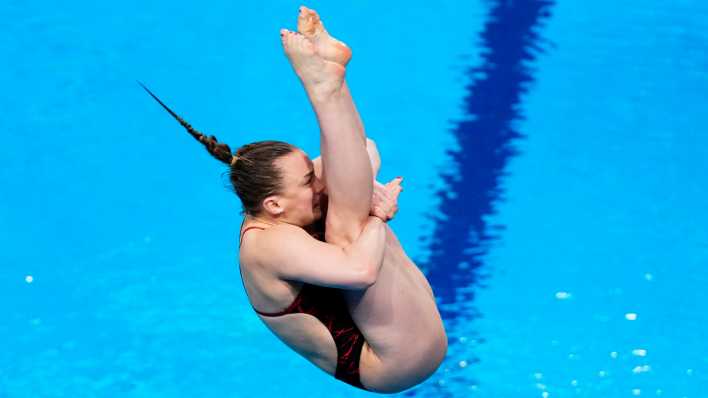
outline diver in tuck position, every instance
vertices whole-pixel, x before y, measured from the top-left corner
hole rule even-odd
[[[364,129],[344,78],[351,51],[346,45],[330,36],[314,10],[300,6],[297,32],[280,30],[284,51],[306,91],[320,125],[321,157],[312,160],[301,150],[283,141],[263,141],[244,145],[233,154],[228,146],[198,132],[161,103],[216,158],[229,165],[231,182],[243,205],[245,216],[240,235],[239,263],[245,290],[253,307],[267,327],[292,349],[326,372],[345,382],[366,390],[383,393],[399,392],[422,382],[438,368],[447,351],[447,338],[430,285],[422,273],[406,254],[393,231],[386,223],[396,211],[401,178],[383,185],[374,180],[381,162],[374,142],[365,136]]]

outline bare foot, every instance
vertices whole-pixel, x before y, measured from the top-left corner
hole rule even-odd
[[[297,32],[292,32],[285,29],[281,29],[281,39],[284,50],[292,66],[296,73],[300,78],[306,90],[317,99],[335,92],[342,86],[345,72],[345,68],[340,64],[323,59],[316,51],[314,43],[303,35]]]
[[[298,31],[314,43],[315,51],[326,60],[337,63],[345,67],[352,57],[351,49],[344,43],[329,35],[316,11],[301,5],[298,20]]]

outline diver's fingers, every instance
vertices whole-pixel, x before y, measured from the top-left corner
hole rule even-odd
[[[395,193],[396,197],[403,189],[402,185],[403,178],[401,177],[396,177],[396,178],[392,180],[388,183],[386,185],[387,190],[392,193]]]
[[[378,185],[374,185],[374,194],[378,193],[381,197],[391,198],[391,190],[388,186],[384,185],[381,184],[377,182]]]
[[[403,181],[403,177],[400,177],[400,176],[393,179],[384,185],[388,188],[390,188],[394,186],[399,186],[401,185]]]
[[[382,208],[378,206],[374,206],[372,210],[372,215],[379,218],[384,221],[388,221],[389,218],[387,212],[382,209]]]

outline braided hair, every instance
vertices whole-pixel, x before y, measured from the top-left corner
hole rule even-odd
[[[279,158],[289,154],[297,149],[293,145],[280,141],[260,141],[240,146],[234,155],[228,145],[220,142],[214,135],[207,136],[199,132],[167,106],[142,83],[138,82],[147,92],[154,99],[187,130],[190,135],[203,144],[212,156],[229,166],[229,178],[232,185],[243,206],[243,213],[254,216],[262,212],[262,203],[265,198],[282,192],[282,172],[274,162]]]

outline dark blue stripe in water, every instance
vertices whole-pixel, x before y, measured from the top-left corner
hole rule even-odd
[[[435,224],[430,242],[431,257],[423,265],[427,272],[427,276],[441,301],[441,313],[446,320],[457,318],[463,311],[468,315],[469,308],[462,308],[462,304],[467,305],[475,298],[470,287],[480,284],[481,255],[486,252],[490,243],[498,237],[494,231],[505,227],[498,225],[489,225],[485,218],[495,213],[495,204],[503,198],[503,189],[499,186],[507,164],[518,152],[515,142],[524,136],[513,125],[522,118],[520,101],[533,79],[530,63],[542,52],[538,27],[550,14],[554,1],[549,0],[492,1],[488,20],[481,35],[480,45],[484,48],[481,66],[467,69],[471,82],[466,89],[467,94],[464,101],[465,119],[457,122],[453,132],[460,148],[447,151],[453,162],[453,170],[445,171],[441,175],[446,187],[437,193],[440,199],[440,208],[434,216]]]
[[[443,172],[444,188],[438,192],[441,207],[433,216],[435,223],[430,241],[430,258],[421,264],[438,297],[440,309],[450,336],[455,337],[455,323],[475,316],[472,306],[475,286],[479,285],[481,278],[482,256],[496,236],[493,230],[503,230],[504,226],[488,224],[485,218],[495,213],[495,204],[504,198],[500,183],[509,160],[518,153],[515,142],[524,136],[513,125],[523,118],[520,109],[521,98],[533,80],[530,64],[541,51],[541,39],[537,31],[540,25],[550,14],[554,0],[532,0],[510,1],[498,0],[491,3],[489,18],[481,34],[480,44],[483,50],[481,66],[467,69],[471,82],[466,88],[464,103],[465,119],[457,122],[453,132],[459,147],[447,151],[452,160],[452,169]],[[452,396],[449,391],[438,389],[434,396],[444,397]],[[413,389],[403,394],[409,396],[425,394],[423,390]],[[451,347],[457,342],[451,337],[449,343]]]

